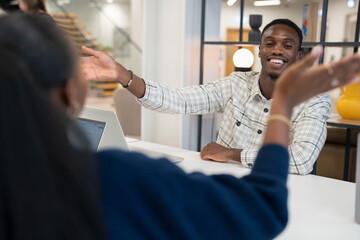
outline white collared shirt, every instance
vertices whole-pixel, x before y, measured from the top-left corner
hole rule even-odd
[[[241,156],[241,164],[246,167],[251,167],[262,144],[263,139],[271,106],[272,100],[268,100],[262,95],[259,85],[259,73],[255,72],[235,72],[223,79],[204,85],[187,87],[181,89],[177,89],[165,87],[157,83],[145,80],[146,88],[144,97],[137,100],[146,108],[166,113],[197,114],[202,114],[218,112],[224,113],[217,139],[217,143],[230,148],[235,148],[242,149]],[[331,104],[330,97],[326,94],[321,94],[295,107],[292,116],[292,126],[290,130],[289,141],[289,150],[290,158],[289,173],[306,174],[311,172],[314,164],[325,142],[327,133],[327,128],[326,121],[329,117]]]

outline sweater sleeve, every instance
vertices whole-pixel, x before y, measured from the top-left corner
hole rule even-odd
[[[326,122],[330,115],[331,102],[330,98],[327,94],[323,94],[311,99],[303,111],[293,124],[294,124],[293,137],[292,141],[289,145],[290,162],[289,163],[289,172],[302,175],[310,173],[313,169],[313,166],[317,159],[326,140],[327,132],[327,126]]]
[[[288,167],[288,154],[286,149],[278,145],[266,145],[259,152],[258,157],[250,174],[240,179],[230,175],[218,175],[208,176],[201,173],[186,174],[183,170],[165,159],[151,159],[141,154],[116,151],[105,151],[98,154],[105,216],[109,239],[272,239],[283,230],[287,222],[287,194],[286,183]]]

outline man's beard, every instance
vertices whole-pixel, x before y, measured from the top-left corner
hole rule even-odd
[[[272,73],[268,73],[268,75],[271,79],[275,81],[276,80],[279,78],[279,74]]]

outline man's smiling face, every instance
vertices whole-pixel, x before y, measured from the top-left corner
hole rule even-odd
[[[299,43],[300,41],[297,32],[292,28],[284,24],[275,24],[267,29],[262,35],[261,44],[259,48],[259,56],[261,60],[262,68],[261,72],[270,77],[271,79],[276,80],[284,70],[292,64],[296,62],[300,59],[301,54],[299,51]]]

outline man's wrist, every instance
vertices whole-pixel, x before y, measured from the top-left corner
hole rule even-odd
[[[242,150],[240,149],[234,149],[230,148],[229,150],[228,148],[228,158],[231,160],[233,160],[241,163],[241,154]]]
[[[116,63],[115,72],[116,77],[115,80],[123,86],[127,86],[129,81],[130,81],[131,75],[131,73],[126,69],[118,63]]]

